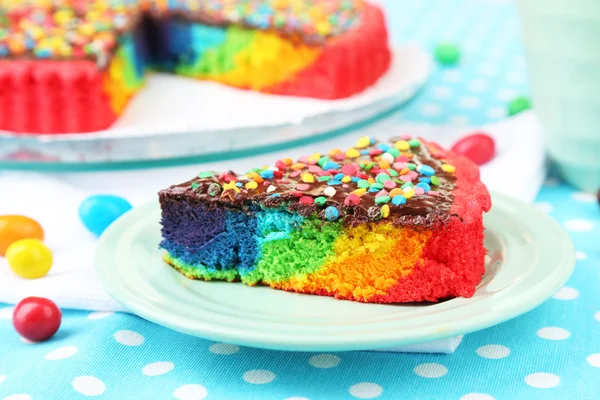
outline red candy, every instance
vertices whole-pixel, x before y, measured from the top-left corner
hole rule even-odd
[[[360,198],[358,195],[351,193],[353,194],[348,195],[344,201],[344,204],[347,205],[358,205],[360,202]]]
[[[343,166],[341,170],[344,174],[349,176],[353,176],[358,172],[358,168],[353,164],[347,164]]]
[[[477,132],[466,136],[459,140],[452,146],[451,151],[466,157],[478,165],[483,165],[492,160],[495,155],[495,143],[494,139],[485,133],[481,132]]]
[[[301,196],[299,200],[300,203],[306,205],[310,205],[314,203],[314,199],[312,197],[308,196]]]
[[[60,310],[54,302],[46,298],[34,297],[28,297],[19,302],[15,308],[13,315],[13,324],[16,331],[23,337],[31,341],[38,342],[47,340],[53,336],[58,330],[61,324],[62,315]]]

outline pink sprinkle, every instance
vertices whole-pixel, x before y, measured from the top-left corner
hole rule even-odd
[[[350,176],[354,176],[358,171],[357,167],[353,164],[347,164],[343,166],[341,170],[343,174]]]
[[[377,193],[375,197],[377,198],[378,197],[383,196],[387,196],[390,194],[384,189],[383,189]]]
[[[301,197],[300,197],[299,201],[301,204],[310,205],[314,203],[314,199],[312,197],[308,196],[303,196]]]
[[[406,174],[412,178],[410,179],[416,179],[419,175],[419,173],[415,171],[410,171]]]
[[[405,182],[411,182],[412,180],[412,179],[409,174],[405,174],[405,175],[400,176],[400,180],[404,181]]]
[[[305,191],[310,189],[310,186],[307,184],[298,184],[296,187],[297,190],[301,191]]]
[[[347,205],[358,205],[360,202],[360,198],[358,195],[354,194],[349,194],[344,201],[344,204]]]
[[[284,171],[286,168],[285,164],[280,160],[278,160],[275,165],[280,171]]]
[[[400,171],[405,168],[407,168],[407,163],[403,162],[396,162],[394,163],[393,164],[393,168],[398,171]]]
[[[435,191],[430,191],[427,193],[431,196],[438,196],[439,194],[439,192]]]
[[[406,133],[399,136],[404,140],[408,140],[412,139],[412,135]]]
[[[322,171],[321,167],[320,167],[316,165],[310,165],[308,169],[308,171],[312,173],[316,173]]]
[[[337,161],[342,161],[346,159],[346,157],[344,153],[340,152],[341,153],[336,153],[333,158]]]
[[[373,149],[369,151],[369,155],[372,156],[376,156],[382,154],[383,154],[383,150],[379,149]]]
[[[299,176],[302,172],[301,170],[294,170],[290,173],[290,177],[295,177]]]
[[[415,187],[414,190],[415,195],[423,195],[425,192],[423,188],[419,187]]]
[[[331,173],[327,171],[321,170],[316,172],[315,173],[319,176],[331,176]]]
[[[404,156],[399,156],[395,158],[395,161],[398,162],[405,162],[405,163],[409,161],[408,157]]]
[[[389,179],[384,182],[384,187],[387,189],[393,189],[398,185],[393,180]]]
[[[309,163],[308,158],[307,156],[303,156],[298,159],[299,164],[300,163],[307,164]]]
[[[270,183],[268,180],[264,180],[263,182],[263,186],[267,187],[268,185],[269,187]]]

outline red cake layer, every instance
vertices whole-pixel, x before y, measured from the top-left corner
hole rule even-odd
[[[110,107],[110,99],[103,89],[103,74],[98,71],[94,62],[82,60],[72,61],[32,60],[18,60],[4,61],[0,60],[0,129],[22,133],[63,133],[86,132],[101,130],[111,125],[117,117]]]

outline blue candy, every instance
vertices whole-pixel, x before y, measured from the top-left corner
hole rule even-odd
[[[329,186],[333,186],[340,185],[343,183],[340,181],[335,180],[331,180],[327,182]]]
[[[396,196],[392,198],[392,204],[397,206],[402,205],[406,203],[406,199],[405,197],[400,195],[396,195]]]
[[[325,214],[325,218],[330,221],[337,221],[337,220],[339,217],[339,212],[336,207],[330,206],[326,208],[324,214]]]
[[[96,236],[100,236],[105,230],[110,225],[117,219],[132,208],[131,204],[125,199],[121,197],[113,195],[92,195],[84,200],[79,207],[79,216],[84,226]]]
[[[430,184],[431,182],[431,178],[426,178],[423,177],[419,178],[420,183],[421,182],[424,182]]]
[[[344,176],[344,174],[343,173],[339,173],[335,175],[333,179],[337,181],[341,181],[341,180]]]
[[[260,174],[261,178],[266,179],[272,179],[274,176],[274,174],[272,170],[263,170],[265,171],[261,171]]]
[[[432,176],[435,174],[435,170],[431,167],[427,165],[421,165],[417,167],[417,171],[421,174],[428,177],[431,176]]]
[[[418,187],[422,188],[425,192],[429,192],[431,189],[429,184],[425,182],[421,182],[417,184],[416,187]]]
[[[339,164],[335,162],[331,161],[327,161],[323,166],[323,170],[335,170],[339,169]]]
[[[385,152],[389,150],[391,147],[391,146],[385,143],[381,143],[376,147],[381,150]]]

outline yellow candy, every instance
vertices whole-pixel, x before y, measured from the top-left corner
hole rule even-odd
[[[355,147],[359,149],[367,148],[370,144],[370,138],[367,136],[363,136],[365,137],[361,137],[357,142]]]
[[[403,196],[407,199],[409,199],[413,197],[415,193],[413,188],[405,188]]]
[[[292,165],[291,164],[291,169],[295,170],[299,169],[303,169],[305,166],[305,164],[301,163],[296,163]]]
[[[332,157],[339,153],[341,153],[341,150],[339,149],[333,149],[328,152],[328,155]]]
[[[394,143],[395,148],[401,151],[405,151],[410,149],[410,145],[407,141],[401,140]]]
[[[321,154],[320,153],[316,153],[308,157],[308,160],[311,161],[317,161],[321,158]]]
[[[388,204],[384,204],[381,208],[382,217],[385,218],[389,217],[390,212],[390,208]]]
[[[344,176],[341,181],[344,183],[347,183],[351,181],[351,177],[349,176]]]
[[[360,197],[364,195],[367,191],[367,189],[365,188],[360,188],[355,190],[351,193],[355,194]]]
[[[356,158],[360,156],[360,152],[356,149],[352,148],[348,150],[347,150],[345,154],[348,158]]]
[[[264,180],[258,173],[254,172],[249,172],[248,171],[247,176],[252,179],[258,183],[262,183]]]
[[[312,183],[315,181],[314,176],[310,173],[306,173],[302,175],[302,181],[306,183]]]
[[[34,279],[42,277],[46,275],[52,267],[53,259],[52,253],[48,247],[38,239],[22,239],[11,244],[8,248],[5,255],[10,268],[18,275],[23,278],[30,279]]]
[[[233,190],[237,193],[239,193],[241,192],[239,188],[236,186],[236,182],[232,181],[223,185],[223,192],[227,191],[228,190]]]
[[[399,188],[395,188],[391,190],[389,194],[392,199],[396,196],[399,195],[403,195],[404,193],[405,192],[401,189]]]
[[[380,159],[379,164],[380,169],[388,169],[390,168],[390,164],[386,161],[385,160],[381,160]]]
[[[456,169],[455,166],[454,166],[450,164],[443,164],[441,167],[443,171],[447,172],[448,173],[454,173]]]
[[[258,187],[258,183],[254,181],[249,181],[251,182],[246,183],[245,188],[249,190],[253,190],[257,188]]]

